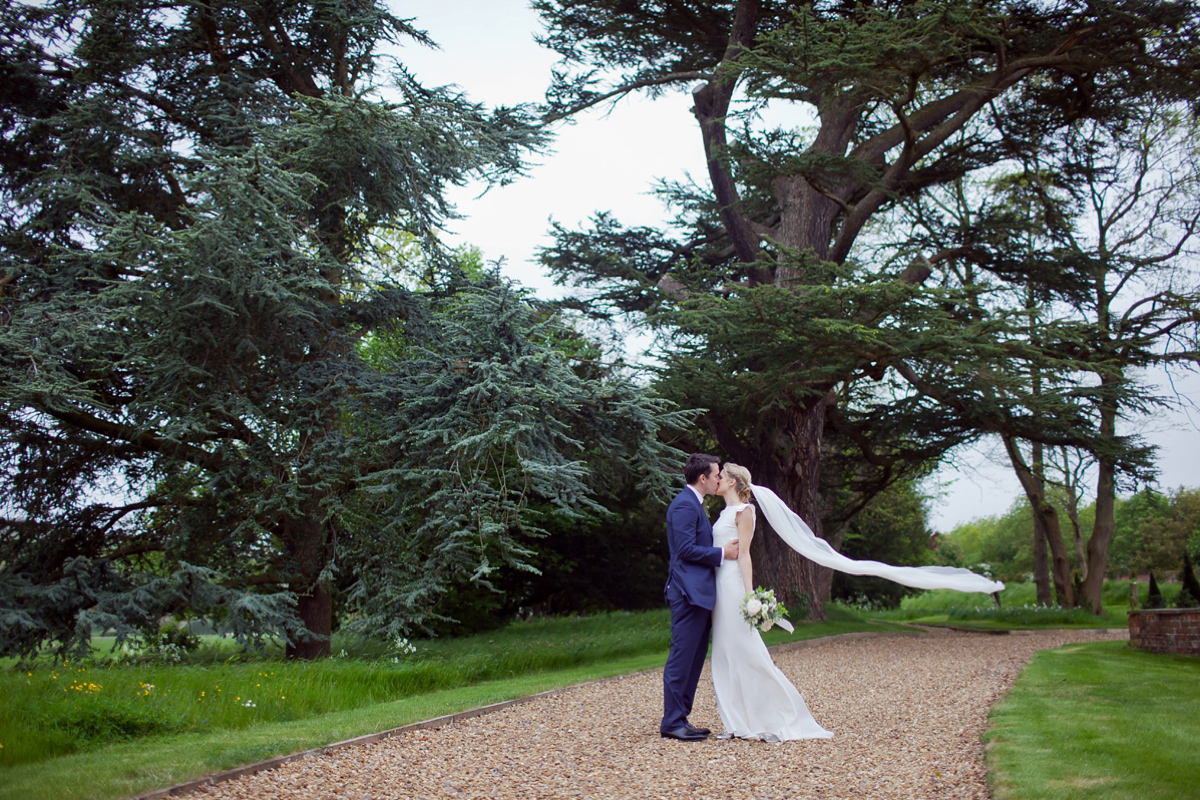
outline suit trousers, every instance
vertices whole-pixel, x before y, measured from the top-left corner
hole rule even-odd
[[[664,714],[659,731],[667,732],[683,726],[691,712],[697,687],[707,653],[712,623],[710,610],[690,603],[676,587],[670,586],[667,590],[667,598],[671,611],[671,644],[663,675],[664,693]]]

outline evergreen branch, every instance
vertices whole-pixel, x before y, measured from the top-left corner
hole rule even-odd
[[[746,264],[753,264],[759,260],[761,249],[758,237],[740,206],[740,194],[729,166],[726,121],[729,107],[738,78],[737,63],[753,44],[757,28],[759,4],[756,0],[739,0],[735,9],[728,44],[720,64],[706,84],[693,91],[694,105],[693,112],[699,123],[712,187],[717,200],[720,216],[733,243],[738,260]],[[751,284],[770,283],[771,275],[763,268],[753,268],[750,276]]]
[[[143,510],[147,508],[159,507],[170,504],[172,501],[159,498],[155,498],[131,504],[129,504],[117,509],[109,509],[113,514],[112,518],[100,529],[99,533],[102,534],[106,533],[121,519],[128,514],[138,510]]]
[[[221,586],[232,589],[255,587],[269,585],[278,585],[287,582],[276,571],[271,570],[266,572],[234,579],[228,579],[220,583]]]
[[[621,84],[608,91],[581,100],[566,108],[557,110],[544,114],[538,122],[542,127],[557,122],[600,104],[612,98],[626,95],[639,89],[686,81],[709,80],[708,74],[699,71],[689,70],[633,80]]]
[[[81,411],[55,409],[44,402],[43,398],[38,397],[33,400],[38,403],[39,410],[54,418],[83,430],[136,445],[145,450],[180,457],[193,464],[217,473],[227,467],[227,461],[219,455],[184,443],[162,438],[146,431],[135,431],[124,425],[99,418]]]
[[[105,557],[112,561],[120,560],[135,555],[139,555],[151,552],[165,552],[166,546],[160,540],[140,540],[122,546],[106,554]]]
[[[934,129],[934,133],[924,138],[918,156],[926,155],[961,127],[980,108],[1033,72],[1049,68],[1066,66],[1072,59],[1065,51],[1090,29],[1084,29],[1071,35],[1069,39],[1049,54],[1023,58],[997,67],[990,81],[985,84],[962,89],[949,96],[931,101],[908,117],[912,132],[918,133]],[[878,163],[888,151],[903,143],[907,134],[905,124],[899,122],[858,145],[850,156],[869,163]]]
[[[896,458],[888,458],[878,453],[871,438],[864,433],[863,427],[853,423],[840,412],[838,403],[830,403],[827,408],[827,417],[836,429],[838,433],[846,435],[858,448],[859,453],[866,462],[878,467],[889,468],[896,462]]]

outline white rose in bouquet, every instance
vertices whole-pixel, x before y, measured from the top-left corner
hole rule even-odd
[[[746,594],[741,608],[742,616],[748,623],[764,632],[768,631],[776,625],[790,632],[794,631],[793,627],[784,617],[786,610],[776,599],[772,590],[764,589],[760,587]]]

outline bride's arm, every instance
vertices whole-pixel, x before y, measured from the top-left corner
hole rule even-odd
[[[753,537],[755,525],[754,508],[751,504],[736,514],[736,524],[738,533],[740,553],[737,562],[740,575],[742,579],[745,591],[748,593],[753,591],[753,570],[750,552],[750,545]]]

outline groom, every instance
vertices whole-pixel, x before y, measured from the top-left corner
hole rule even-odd
[[[670,556],[668,580],[665,589],[665,598],[671,610],[671,645],[664,672],[664,713],[660,726],[660,736],[685,741],[705,740],[711,731],[693,726],[687,721],[707,651],[711,626],[711,614],[716,598],[716,569],[725,558],[738,559],[738,541],[733,540],[723,548],[713,546],[713,531],[703,506],[703,497],[716,492],[719,481],[719,460],[709,454],[692,454],[684,466],[684,474],[687,486],[670,504],[667,514],[667,533]]]

